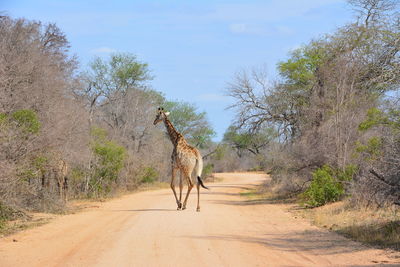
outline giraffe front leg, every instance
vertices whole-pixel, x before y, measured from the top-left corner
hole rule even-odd
[[[187,180],[188,185],[188,189],[183,205],[182,209],[184,209],[182,210],[186,209],[186,206],[189,195],[193,187],[193,184],[191,180],[189,175],[185,175],[185,176]]]
[[[64,193],[64,202],[67,202],[68,200],[68,177],[65,177],[64,180],[63,187],[64,191],[63,189]]]
[[[174,194],[174,196],[176,200],[177,205],[177,207],[178,205],[177,210],[180,210],[181,209],[181,205],[180,201],[178,201],[177,195],[175,189],[175,169],[176,168],[172,167],[172,175],[171,182],[170,186]]]
[[[183,183],[183,176],[181,170],[180,172],[179,188],[179,202],[178,207],[181,208],[182,208],[182,199]]]

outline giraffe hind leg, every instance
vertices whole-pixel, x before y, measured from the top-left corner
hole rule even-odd
[[[200,184],[199,181],[196,185],[197,191],[197,207],[196,211],[199,212],[200,212],[200,203],[199,205],[200,201]]]
[[[188,189],[185,199],[183,203],[183,207],[182,208],[183,210],[186,209],[186,206],[188,198],[193,187],[193,183],[192,183],[190,175],[186,172],[185,173],[185,177],[187,181],[188,185]]]

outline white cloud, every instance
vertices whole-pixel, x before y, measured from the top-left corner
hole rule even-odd
[[[104,54],[117,52],[118,51],[112,48],[106,47],[100,47],[98,48],[92,49],[90,52],[93,54]]]

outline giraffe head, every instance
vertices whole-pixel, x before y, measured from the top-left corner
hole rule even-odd
[[[155,120],[154,120],[153,124],[155,125],[160,122],[164,120],[170,113],[169,112],[165,112],[163,108],[158,108],[158,109]]]

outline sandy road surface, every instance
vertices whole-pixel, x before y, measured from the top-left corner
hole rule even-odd
[[[184,211],[176,211],[172,193],[168,190],[160,190],[129,195],[103,204],[97,209],[60,217],[46,225],[19,233],[0,240],[0,266],[378,266],[383,265],[400,266],[393,258],[388,256],[386,251],[367,248],[337,235],[317,228],[285,211],[286,206],[266,203],[253,202],[241,197],[238,193],[261,182],[266,176],[259,174],[227,174],[219,174],[224,178],[223,182],[211,184],[208,192],[202,191],[202,209],[200,213],[195,212],[196,194],[192,194],[189,200],[188,209]]]

